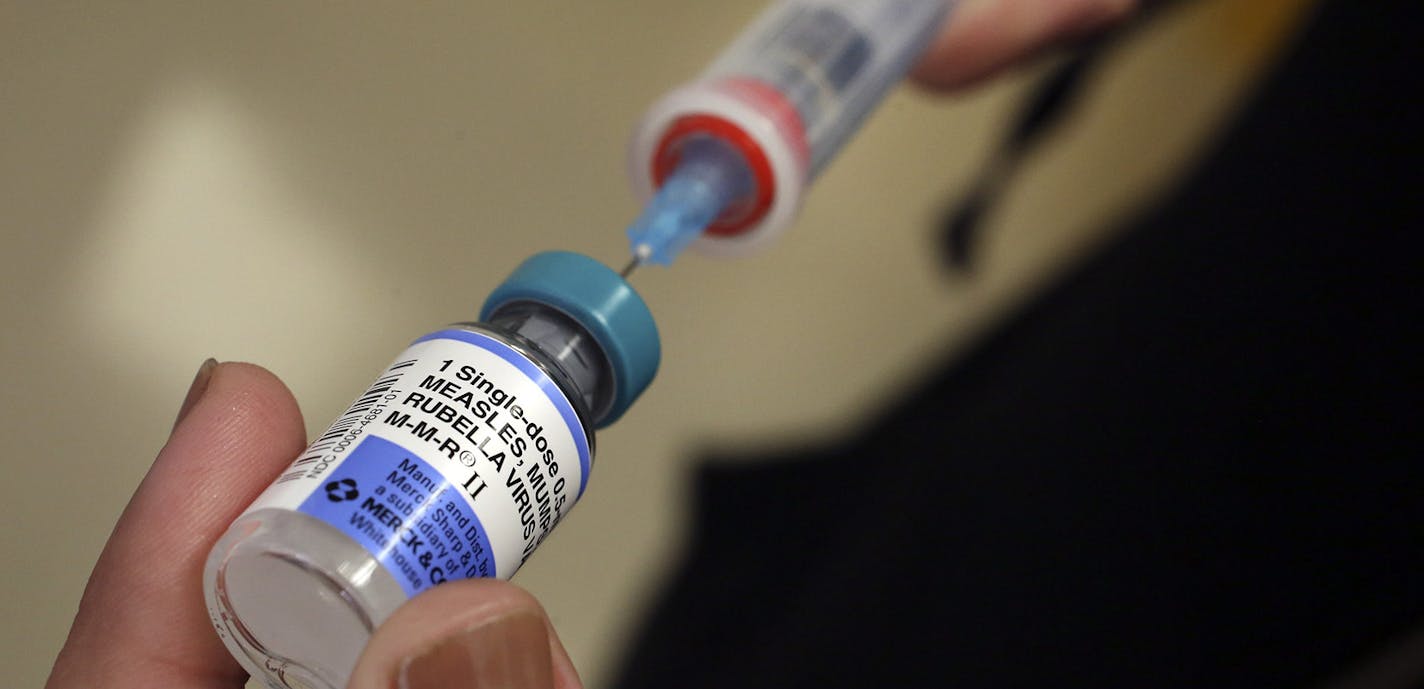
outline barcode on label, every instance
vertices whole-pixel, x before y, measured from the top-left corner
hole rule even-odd
[[[403,375],[403,370],[417,364],[418,360],[413,359],[395,363],[344,411],[324,434],[316,439],[306,450],[303,455],[293,462],[289,471],[280,477],[275,483],[282,483],[301,478],[305,472],[304,466],[318,461],[358,424],[362,422],[363,417],[390,391]]]

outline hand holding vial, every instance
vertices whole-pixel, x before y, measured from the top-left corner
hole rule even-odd
[[[306,444],[301,412],[287,388],[269,371],[247,364],[208,361],[197,373],[169,439],[118,521],[92,573],[73,626],[48,683],[49,689],[168,686],[201,689],[242,689],[248,678],[214,633],[203,601],[201,573],[211,544]],[[442,585],[406,605],[385,623],[367,646],[349,685],[353,689],[490,686],[573,689],[582,684],[539,603],[523,589],[495,579],[470,579]]]

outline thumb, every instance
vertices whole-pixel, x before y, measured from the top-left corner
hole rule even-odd
[[[527,592],[511,584],[493,579],[472,579],[446,583],[429,590],[401,607],[377,629],[360,658],[347,689],[470,689],[490,687],[513,689],[579,689],[582,684],[540,604]]]
[[[213,631],[203,600],[202,573],[208,551],[227,527],[300,450],[305,440],[301,415],[291,393],[274,375],[254,365],[208,361],[199,370],[171,435],[119,519],[89,579],[72,628],[47,685],[50,689],[101,687],[112,689],[144,686],[241,687],[246,677]]]

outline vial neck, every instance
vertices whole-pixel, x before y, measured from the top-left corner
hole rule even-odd
[[[613,379],[607,357],[591,334],[566,314],[548,305],[532,302],[515,302],[500,308],[487,319],[488,325],[527,343],[545,367],[557,373],[555,380],[590,422],[594,425],[608,413],[613,399]]]

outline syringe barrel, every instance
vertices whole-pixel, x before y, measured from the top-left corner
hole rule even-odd
[[[750,79],[771,87],[793,106],[800,119],[809,155],[809,179],[817,176],[885,95],[905,74],[936,33],[949,7],[945,0],[783,0],[772,5],[705,71],[704,80]]]
[[[694,81],[669,93],[650,108],[631,141],[629,173],[640,199],[646,203],[681,164],[689,143],[706,136],[716,138],[736,148],[756,182],[748,196],[730,204],[692,246],[703,253],[729,255],[747,254],[769,243],[794,220],[806,189],[888,92],[904,75],[938,31],[955,0],[777,0]]]

